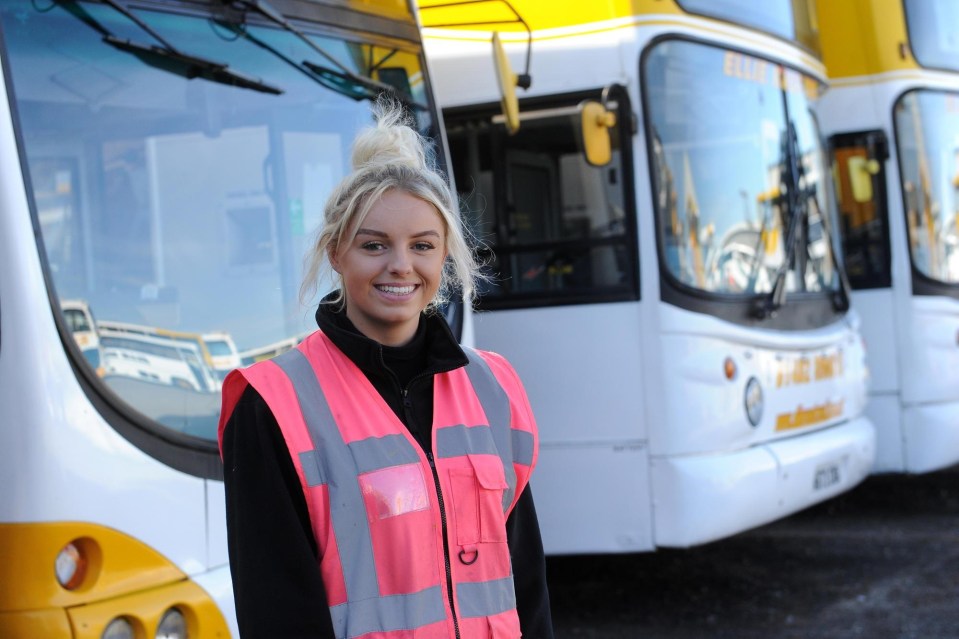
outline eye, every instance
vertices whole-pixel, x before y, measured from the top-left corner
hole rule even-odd
[[[421,241],[413,244],[413,249],[419,251],[426,251],[434,249],[436,247],[432,243],[425,241]]]
[[[385,246],[382,242],[376,241],[369,241],[364,243],[359,247],[365,250],[371,251],[375,251],[384,250]]]

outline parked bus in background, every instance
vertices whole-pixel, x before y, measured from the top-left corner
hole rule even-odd
[[[90,365],[95,370],[101,370],[101,347],[95,320],[89,305],[84,300],[61,300],[61,308],[66,326],[76,342],[79,349]]]
[[[832,85],[819,106],[820,121],[829,138],[840,207],[840,228],[853,302],[862,317],[862,332],[869,347],[869,367],[872,378],[867,413],[878,429],[876,471],[922,473],[959,463],[959,4],[949,0],[854,0],[839,2],[817,2],[824,58]]]
[[[837,256],[834,202],[821,138],[812,110],[824,86],[825,73],[807,4],[790,0],[637,0],[626,3],[557,3],[544,0],[460,3],[420,0],[424,37],[448,134],[455,181],[479,236],[488,244],[492,278],[473,321],[477,345],[506,354],[525,381],[541,430],[541,457],[533,486],[547,553],[631,552],[701,544],[768,522],[844,492],[864,478],[873,464],[875,432],[863,412],[867,383],[863,348]],[[508,106],[519,92],[518,117]]]
[[[436,140],[439,160],[446,163],[441,127],[425,68],[415,7],[399,0],[249,1],[49,1],[0,3],[0,482],[7,487],[0,504],[0,637],[144,638],[189,639],[237,636],[227,555],[222,470],[215,440],[220,385],[203,373],[209,356],[217,369],[217,340],[228,342],[225,367],[238,365],[238,353],[298,337],[315,328],[312,311],[297,300],[303,259],[331,188],[349,169],[349,148],[358,130],[373,123],[369,102],[385,92],[406,105],[424,134]],[[101,378],[76,335],[98,333],[108,370]],[[149,327],[147,334],[118,329],[119,325]],[[184,334],[202,337],[191,346]]]
[[[222,382],[228,373],[234,369],[242,366],[239,352],[230,334],[222,331],[214,331],[200,335],[211,356],[211,365],[216,376]]]

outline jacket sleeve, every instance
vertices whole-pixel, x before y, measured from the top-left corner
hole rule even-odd
[[[280,637],[309,637],[313,639],[335,639],[324,586],[318,566],[317,551],[304,495],[286,445],[275,419],[264,399],[250,386],[243,393],[225,427],[222,444],[230,566],[232,574],[238,626],[243,639],[274,639]]]
[[[517,608],[523,639],[553,639],[553,633],[544,554],[539,527],[530,487],[526,486],[506,522],[507,539],[512,562]]]

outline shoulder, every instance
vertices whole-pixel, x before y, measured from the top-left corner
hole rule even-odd
[[[486,364],[497,377],[504,375],[519,381],[519,377],[512,365],[505,356],[495,352],[466,347],[462,348],[469,356],[473,354]]]

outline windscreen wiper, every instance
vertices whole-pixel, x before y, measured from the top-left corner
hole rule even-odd
[[[279,56],[324,86],[340,94],[358,101],[363,100],[374,100],[384,93],[396,99],[412,109],[424,111],[428,110],[428,106],[417,102],[392,85],[361,76],[353,72],[315,42],[301,30],[288,21],[281,13],[264,0],[234,0],[231,4],[236,7],[245,7],[258,13],[298,38],[325,59],[332,67],[317,64],[308,60],[304,60],[298,64],[244,30],[242,34],[264,48]]]
[[[831,261],[838,275],[840,285],[839,290],[832,291],[831,300],[834,309],[841,312],[849,310],[851,303],[851,299],[850,294],[851,288],[846,275],[844,266],[839,262],[838,253],[835,244],[835,239],[832,231],[830,219],[819,209],[818,200],[813,196],[810,201],[822,221],[824,233],[828,239],[828,248],[830,253]]]
[[[800,185],[804,180],[804,169],[801,162],[795,125],[791,120],[783,134],[782,149],[783,166],[781,173],[783,180],[777,202],[782,210],[788,211],[789,219],[785,241],[785,254],[783,262],[777,270],[772,291],[758,301],[754,310],[757,317],[763,320],[773,316],[786,302],[785,280],[789,270],[800,255],[799,246],[808,247],[808,221],[810,217],[810,208],[814,207],[823,225],[823,232],[826,236],[831,259],[839,278],[840,289],[832,292],[831,300],[834,310],[845,311],[850,307],[849,285],[844,270],[839,261],[829,221],[819,208],[815,184]],[[800,264],[799,273],[805,272],[805,266]]]
[[[283,94],[282,90],[266,83],[257,78],[243,74],[231,69],[225,64],[202,57],[185,53],[171,44],[129,10],[114,0],[101,0],[106,4],[129,19],[157,41],[160,45],[152,45],[140,43],[118,37],[94,18],[75,0],[54,0],[70,13],[103,35],[103,42],[117,49],[133,55],[149,66],[189,79],[200,78],[218,83],[275,95]]]
[[[771,292],[756,301],[753,311],[758,319],[767,319],[774,316],[786,302],[786,277],[798,254],[797,247],[804,238],[803,230],[808,214],[807,207],[809,198],[815,198],[815,185],[800,188],[801,169],[798,152],[798,140],[794,124],[790,121],[782,135],[781,148],[782,165],[780,172],[780,193],[776,200],[782,214],[788,215],[787,231],[784,240],[785,255],[782,263],[776,271]]]

